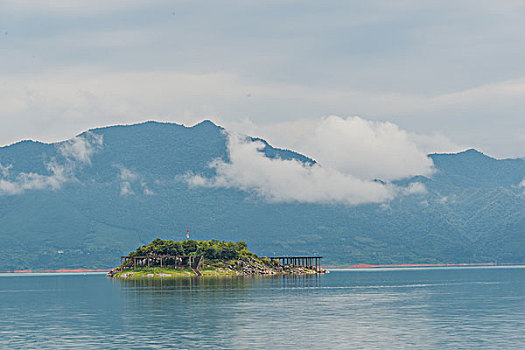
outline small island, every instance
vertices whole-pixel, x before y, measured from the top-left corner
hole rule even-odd
[[[111,270],[106,276],[121,279],[139,279],[216,276],[248,276],[288,274],[299,275],[323,273],[328,272],[320,266],[321,257],[317,256],[307,257],[260,257],[249,251],[245,242],[228,242],[215,240],[205,241],[188,240],[182,241],[164,240],[157,238],[148,244],[140,247],[126,256],[121,256],[121,265]]]

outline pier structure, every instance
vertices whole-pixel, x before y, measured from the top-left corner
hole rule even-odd
[[[169,266],[198,268],[203,259],[203,256],[193,256],[175,255],[171,255],[149,254],[151,255],[137,256],[121,256],[121,265],[125,269],[134,269],[138,267],[150,267],[154,266],[167,267]]]
[[[276,261],[282,266],[301,266],[317,271],[318,273],[322,271],[321,265],[321,261],[322,257],[320,256],[275,256],[273,257],[265,257],[272,261]]]

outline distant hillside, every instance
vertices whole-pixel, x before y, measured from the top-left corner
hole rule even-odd
[[[322,254],[326,263],[338,264],[379,263],[472,262],[498,261],[503,262],[525,262],[525,188],[518,186],[525,176],[525,161],[521,159],[496,160],[474,150],[453,154],[431,154],[437,171],[430,177],[419,177],[399,181],[400,185],[418,181],[426,185],[427,193],[399,197],[384,205],[372,204],[354,206],[289,203],[266,203],[238,189],[191,187],[180,178],[188,173],[214,175],[208,163],[218,158],[228,161],[227,140],[222,128],[207,121],[192,127],[154,122],[125,126],[113,126],[91,130],[70,141],[54,144],[26,141],[0,148],[0,270],[31,268],[102,268],[115,266],[120,255],[157,237],[180,240],[188,227],[193,239],[245,240],[258,255],[289,254]],[[266,157],[297,160],[312,165],[314,160],[292,151],[276,149],[261,139]]]

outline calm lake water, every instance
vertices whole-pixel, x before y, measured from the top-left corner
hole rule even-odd
[[[0,348],[12,349],[21,348],[57,349],[68,348],[118,349],[167,348],[218,348],[239,349],[258,348],[399,349],[403,348],[426,349],[525,349],[525,268],[491,268],[398,269],[335,271],[323,276],[264,278],[229,278],[185,279],[166,281],[117,281],[108,279],[103,275],[0,275]]]

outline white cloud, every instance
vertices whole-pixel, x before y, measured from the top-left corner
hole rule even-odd
[[[12,181],[2,178],[0,180],[0,195],[14,195],[21,194],[28,190],[56,190],[60,188],[62,184],[70,179],[70,174],[64,166],[56,164],[57,163],[53,161],[47,164],[47,168],[51,175],[44,175],[33,173],[25,173],[23,172],[17,175],[14,181]]]
[[[456,195],[447,196],[443,196],[439,195],[439,197],[437,200],[437,202],[444,205],[447,204],[455,204],[456,202]]]
[[[21,172],[15,175],[13,179],[8,179],[12,165],[4,166],[0,163],[0,195],[14,195],[21,194],[28,190],[58,190],[67,181],[75,180],[75,171],[84,163],[91,164],[91,157],[96,150],[102,148],[102,137],[89,133],[84,136],[79,136],[65,142],[57,146],[58,151],[65,157],[65,164],[59,164],[55,157],[45,164],[49,174],[45,175],[30,172],[30,173]]]
[[[356,117],[343,118],[335,116],[330,116],[320,120],[311,134],[304,139],[306,153],[321,161],[324,166],[328,166],[344,173],[353,175],[361,179],[378,178],[384,180],[393,180],[415,175],[428,175],[432,173],[432,162],[425,153],[421,152],[410,138],[406,131],[402,130],[395,124],[388,122],[375,122]]]
[[[124,181],[126,182],[121,182],[121,190],[120,192],[121,196],[133,195],[136,193],[132,190],[131,185],[131,184],[132,183]]]
[[[7,177],[9,176],[9,172],[12,167],[12,164],[5,166],[0,163],[0,173],[3,177]]]
[[[399,188],[399,192],[404,195],[421,194],[426,194],[427,190],[423,183],[415,182],[410,184],[406,187],[401,187]]]
[[[119,167],[120,171],[120,172],[119,176],[121,180],[128,180],[135,181],[137,178],[138,180],[138,174],[135,173],[131,170],[124,167]]]
[[[139,177],[138,174],[135,173],[131,170],[119,165],[115,165],[120,170],[119,174],[120,184],[120,194],[123,196],[132,195],[136,194],[135,193],[132,188],[132,183],[136,181]]]
[[[91,164],[91,158],[94,153],[98,150],[102,148],[103,144],[103,136],[99,135],[89,132],[82,136],[78,136],[64,142],[58,146],[59,151],[65,158],[83,163]]]
[[[390,122],[376,122],[357,117],[346,117],[331,116],[315,120],[310,119],[261,127],[250,121],[234,126],[237,130],[248,130],[248,134],[260,136],[270,141],[273,145],[294,150],[307,155],[313,158],[324,166],[332,168],[341,172],[364,180],[379,179],[387,181],[418,175],[430,175],[433,171],[433,163],[420,148],[414,139],[414,134],[409,133]]]
[[[155,194],[155,192],[150,189],[145,181],[141,180],[143,181],[140,182],[143,193],[144,194],[150,196]]]
[[[185,181],[191,186],[201,186],[235,188],[254,193],[270,202],[336,203],[355,205],[366,203],[381,203],[391,200],[398,194],[422,193],[424,187],[420,184],[414,184],[404,190],[389,184],[359,178],[330,167],[325,167],[318,164],[310,166],[295,160],[271,159],[266,157],[261,150],[264,146],[261,142],[251,142],[235,134],[230,134],[228,141],[228,147],[230,162],[227,163],[219,159],[209,165],[216,170],[216,176],[212,178],[205,178],[197,174],[186,174]]]
[[[154,195],[155,193],[148,186],[146,182],[142,178],[142,176],[131,170],[126,168],[121,165],[115,165],[119,170],[120,188],[120,192],[121,196],[135,195],[137,193],[133,190],[134,184],[138,183],[143,194],[146,195]]]

